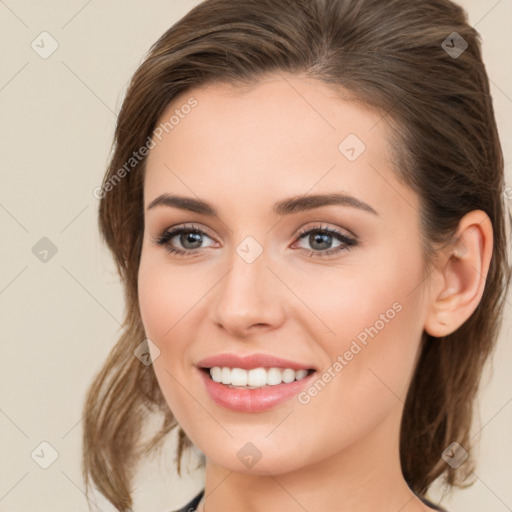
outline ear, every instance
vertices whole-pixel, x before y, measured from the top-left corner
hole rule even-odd
[[[452,333],[466,321],[476,309],[482,297],[493,250],[493,233],[491,221],[487,214],[480,210],[474,210],[465,215],[461,220],[453,244],[441,251],[439,261],[431,277],[429,295],[429,307],[426,317],[424,329],[430,336],[441,337]]]

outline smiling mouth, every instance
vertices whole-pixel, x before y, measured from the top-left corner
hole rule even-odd
[[[295,370],[290,368],[268,367],[269,368],[261,367],[250,369],[223,367],[216,366],[211,368],[201,368],[213,381],[228,386],[226,387],[241,389],[259,389],[264,387],[290,383],[301,380],[312,374],[316,370],[310,369],[305,369]]]

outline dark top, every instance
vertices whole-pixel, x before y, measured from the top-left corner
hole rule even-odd
[[[186,505],[182,508],[175,512],[194,512],[201,499],[202,498],[204,493],[204,489]]]
[[[186,505],[182,508],[175,512],[195,512],[196,508],[204,494],[204,490],[203,490]],[[434,504],[425,498],[423,497],[419,497],[421,501],[428,506],[438,511],[443,512],[447,512],[447,511]]]

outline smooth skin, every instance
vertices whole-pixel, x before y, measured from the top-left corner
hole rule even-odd
[[[152,364],[167,404],[190,439],[206,455],[206,499],[198,509],[210,512],[243,511],[417,512],[430,510],[410,491],[403,477],[399,460],[399,429],[404,403],[424,331],[439,337],[454,331],[472,314],[481,299],[492,251],[492,226],[484,211],[472,211],[461,220],[456,244],[439,249],[437,266],[425,280],[418,215],[419,197],[395,178],[387,135],[391,129],[379,114],[319,82],[299,75],[274,74],[244,89],[218,84],[186,91],[172,101],[160,120],[164,122],[192,96],[198,103],[149,153],[144,184],[145,228],[139,275],[139,302],[146,335],[161,351]],[[349,349],[359,333],[372,326],[396,302],[402,308],[307,405],[295,397],[265,412],[243,413],[222,408],[209,397],[195,365],[202,358],[225,352],[240,354],[265,353],[308,364],[321,374]],[[273,204],[288,198],[335,193],[348,194],[372,207],[377,214],[348,205],[330,205],[283,215],[273,212]],[[203,200],[218,211],[218,218],[164,205],[147,208],[161,194],[173,194]],[[192,224],[205,233],[197,239],[176,235],[166,244],[188,252],[185,256],[173,255],[156,242],[166,229]],[[352,162],[337,147],[351,133],[364,143],[366,149]],[[333,235],[299,237],[299,232],[320,226],[357,239],[357,245],[348,247]],[[263,252],[250,264],[236,250],[247,237],[255,239]],[[249,442],[258,448],[262,458],[249,468],[236,455]],[[339,247],[343,250],[324,257],[322,253]]]

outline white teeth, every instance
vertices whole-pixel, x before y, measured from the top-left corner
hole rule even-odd
[[[289,368],[283,369],[275,367],[267,369],[261,367],[248,370],[239,368],[219,367],[211,367],[210,374],[212,380],[234,387],[244,387],[248,389],[256,388],[268,385],[275,385],[283,383],[290,383],[296,380],[300,380],[307,376],[308,371],[304,369],[298,370],[294,370]]]
[[[292,369],[285,369],[283,372],[283,377],[282,375],[283,382],[288,383],[293,382],[295,379],[295,371]]]
[[[267,384],[267,371],[263,368],[256,368],[248,371],[247,385],[254,387],[259,387],[263,386]]]
[[[230,384],[231,382],[231,372],[229,368],[222,368],[221,378],[221,382],[224,384]]]
[[[282,371],[278,368],[271,368],[267,370],[267,384],[270,385],[276,385],[281,383],[282,381]]]
[[[238,368],[233,368],[231,371],[231,380],[230,384],[234,386],[247,386],[248,374],[246,370]]]
[[[222,369],[219,367],[214,367],[210,369],[210,375],[213,381],[214,380],[216,382],[221,382],[222,380]]]
[[[296,380],[300,380],[308,375],[308,370],[302,369],[297,371],[296,370],[295,376]]]

